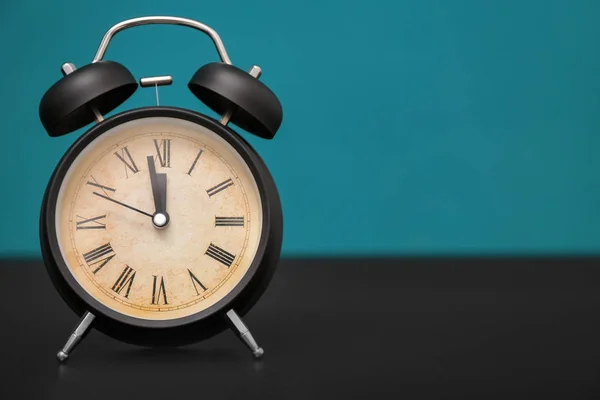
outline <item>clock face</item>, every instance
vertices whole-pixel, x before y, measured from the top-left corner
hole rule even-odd
[[[182,119],[167,117],[153,117],[133,120],[114,127],[93,140],[74,160],[68,169],[58,193],[55,215],[56,234],[60,251],[68,269],[80,286],[95,299],[112,310],[131,317],[149,320],[165,320],[185,317],[202,311],[215,304],[233,290],[248,271],[256,254],[261,235],[263,218],[260,194],[255,180],[248,166],[240,155],[229,143],[206,127]],[[168,219],[166,226],[157,226],[156,210],[151,178],[153,168],[158,176],[166,175],[166,212]]]

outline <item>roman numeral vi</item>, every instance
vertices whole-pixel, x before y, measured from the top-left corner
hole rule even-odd
[[[168,304],[165,286],[164,279],[161,275],[160,280],[160,282],[158,282],[158,278],[157,276],[153,276],[153,285],[152,300],[152,304],[159,304],[161,296],[162,296],[164,304]]]

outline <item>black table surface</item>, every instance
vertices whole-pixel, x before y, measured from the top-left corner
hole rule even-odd
[[[40,261],[0,261],[0,399],[291,399],[372,399],[471,398],[475,399],[556,398],[567,399],[600,398],[600,259],[483,258],[430,259],[283,259],[269,290],[244,320],[265,352],[264,358],[256,361],[233,333],[228,331],[193,346],[162,350],[141,348],[121,343],[92,330],[64,366],[58,363],[54,356],[70,334],[78,320],[54,290]]]

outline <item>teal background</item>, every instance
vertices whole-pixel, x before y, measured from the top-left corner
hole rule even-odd
[[[600,248],[600,46],[600,1],[473,0],[365,1],[334,0],[274,1],[166,1],[162,0],[58,1],[4,0],[0,6],[0,109],[2,125],[1,173],[3,228],[0,232],[0,256],[39,256],[37,222],[40,203],[47,180],[62,154],[85,129],[59,139],[48,138],[38,119],[38,103],[45,90],[60,77],[60,65],[67,60],[81,66],[91,61],[106,30],[122,20],[143,15],[175,15],[199,20],[213,27],[221,36],[234,63],[244,69],[255,63],[264,69],[263,81],[277,93],[284,107],[284,124],[273,142],[246,136],[264,158],[280,189],[285,215],[284,255],[597,253]],[[186,107],[213,115],[186,90],[187,80],[200,65],[218,59],[209,37],[182,27],[150,26],[119,33],[105,57],[126,64],[136,77],[171,74],[175,85],[161,90],[161,104]],[[117,111],[155,104],[153,90],[141,89]]]

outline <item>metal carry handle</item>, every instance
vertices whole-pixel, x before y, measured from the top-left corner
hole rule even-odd
[[[102,40],[92,63],[94,63],[102,60],[110,42],[115,34],[121,31],[132,27],[150,24],[166,24],[181,25],[193,28],[203,32],[209,36],[214,43],[222,61],[227,64],[232,64],[229,58],[223,43],[216,31],[204,24],[194,20],[184,18],[164,16],[150,16],[146,17],[142,17],[126,20],[115,25],[107,31]]]

